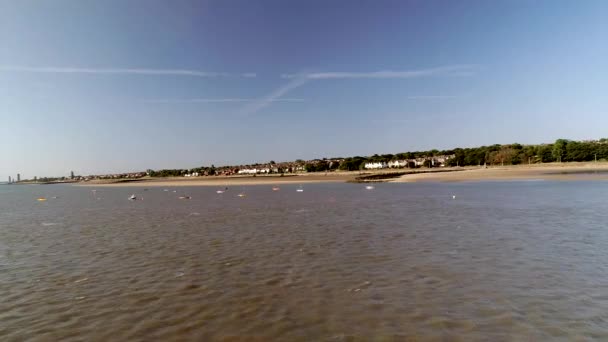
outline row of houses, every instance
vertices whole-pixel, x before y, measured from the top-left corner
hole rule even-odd
[[[454,155],[444,155],[440,156],[428,157],[411,159],[395,160],[387,162],[368,162],[364,164],[364,169],[376,169],[393,168],[420,167],[424,166],[426,161],[431,167],[445,167],[448,160],[455,157]]]
[[[131,172],[133,173],[110,174],[97,175],[79,176],[75,176],[70,180],[82,181],[86,181],[104,179],[135,179],[144,177],[147,175],[146,172]]]
[[[279,169],[277,168],[243,168],[245,169],[241,169],[236,173],[239,174],[268,174],[272,172],[275,173],[279,173]]]
[[[185,177],[194,177],[214,175],[221,175],[225,176],[234,175],[250,175],[280,173],[291,173],[306,172],[306,165],[312,165],[325,164],[330,169],[336,168],[344,159],[314,159],[316,160],[276,163],[233,166],[229,166],[216,168],[211,172],[208,170],[194,171],[199,169],[188,170],[181,174]],[[455,155],[442,155],[438,156],[397,160],[392,160],[388,162],[368,162],[363,165],[365,169],[403,168],[409,167],[413,168],[425,166],[425,163],[432,167],[444,167],[449,159],[453,158]],[[335,163],[336,167],[333,167]]]
[[[273,164],[272,166],[266,167],[253,167],[249,166],[238,170],[237,174],[245,175],[258,174],[283,173],[287,173],[304,172],[306,168],[302,165],[290,166],[278,166],[278,164]]]

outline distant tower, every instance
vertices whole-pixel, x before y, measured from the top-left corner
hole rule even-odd
[[[17,182],[20,182],[20,175],[18,172],[17,177]]]
[[[70,174],[70,179],[74,179],[74,173],[72,170]]]
[[[8,182],[9,184],[13,182],[12,181],[11,176],[8,177]]]

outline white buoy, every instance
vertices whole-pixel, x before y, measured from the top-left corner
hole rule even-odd
[[[455,199],[457,197],[454,195],[452,195],[452,199]]]

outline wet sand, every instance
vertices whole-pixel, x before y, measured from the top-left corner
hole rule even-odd
[[[530,180],[565,180],[569,181],[578,180],[608,180],[608,163],[603,162],[601,163],[577,163],[524,165],[481,168],[466,168],[460,172],[422,173],[405,175],[390,181],[393,182],[464,182],[487,181]]]

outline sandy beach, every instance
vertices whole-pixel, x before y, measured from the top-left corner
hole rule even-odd
[[[389,181],[394,182],[463,182],[486,181],[530,180],[608,180],[608,162],[602,162],[600,163],[562,163],[540,164],[509,166],[499,166],[484,168],[476,167],[470,168],[463,168],[458,172],[438,172],[420,173],[405,175]]]

